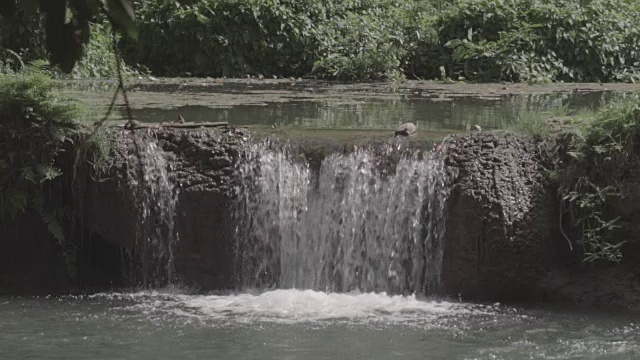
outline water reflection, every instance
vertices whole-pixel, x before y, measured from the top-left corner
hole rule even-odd
[[[558,109],[571,111],[581,109],[595,110],[617,97],[623,97],[624,93],[605,91],[597,92],[579,92],[545,93],[522,95],[508,95],[488,98],[470,97],[432,98],[413,94],[392,96],[340,98],[336,97],[313,99],[293,99],[287,102],[267,103],[260,105],[242,105],[226,108],[211,108],[204,106],[185,106],[168,109],[152,108],[134,109],[133,114],[136,119],[146,122],[168,122],[175,121],[181,113],[190,122],[225,121],[235,125],[292,126],[313,129],[393,129],[399,124],[407,122],[414,122],[422,129],[440,129],[467,130],[475,124],[487,129],[498,129],[508,127],[522,112],[552,112]]]

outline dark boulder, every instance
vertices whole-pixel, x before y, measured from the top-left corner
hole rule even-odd
[[[239,155],[239,146],[247,139],[243,129],[182,130],[178,129],[141,129],[134,131],[118,131],[114,139],[114,154],[119,165],[114,170],[110,181],[91,184],[87,192],[85,214],[87,226],[94,232],[132,254],[135,264],[131,266],[131,274],[125,274],[130,282],[161,286],[170,280],[193,288],[214,289],[227,288],[233,286],[232,241],[234,228],[231,217],[233,194],[234,167]],[[154,144],[154,155],[161,155],[166,164],[170,188],[178,189],[175,207],[175,217],[172,230],[176,237],[173,242],[160,245],[160,249],[150,249],[147,243],[154,226],[153,220],[150,226],[141,226],[141,198],[139,186],[148,187],[140,170],[141,157],[147,156],[144,144]],[[169,242],[167,233],[162,233],[160,241]],[[152,216],[157,216],[163,209],[153,209],[147,211],[159,210]],[[167,265],[171,265],[174,269],[167,269]]]
[[[559,233],[555,190],[546,186],[536,143],[524,138],[511,135],[473,134],[449,142],[446,162],[454,174],[448,205],[442,273],[442,292],[447,295],[471,299],[514,300],[524,300],[538,297],[542,281],[550,270],[552,262],[551,245]]]

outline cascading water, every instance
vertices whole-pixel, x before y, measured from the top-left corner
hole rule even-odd
[[[135,157],[134,174],[130,174],[130,183],[135,195],[137,213],[139,220],[136,235],[137,239],[136,250],[141,260],[143,283],[147,285],[157,286],[172,282],[175,276],[173,247],[178,239],[178,235],[175,230],[175,220],[178,191],[170,181],[168,165],[162,150],[157,148],[157,140],[144,137],[136,138],[138,151]]]
[[[335,292],[364,291],[399,293],[432,293],[438,286],[442,256],[440,241],[443,232],[445,200],[448,196],[443,160],[434,154],[399,154],[400,150],[389,144],[381,150],[361,149],[349,154],[333,154],[324,159],[318,171],[313,171],[307,163],[295,160],[290,151],[272,149],[265,143],[247,145],[244,158],[239,165],[240,184],[237,189],[239,202],[236,216],[238,223],[236,234],[236,269],[243,287],[269,287],[311,289]]]

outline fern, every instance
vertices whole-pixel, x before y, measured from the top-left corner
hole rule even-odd
[[[53,237],[55,239],[61,244],[65,241],[64,231],[60,221],[58,217],[54,213],[46,211],[42,211],[41,214],[43,221],[47,227],[48,231]]]
[[[14,189],[14,191],[9,192],[7,197],[8,199],[8,203],[11,207],[7,211],[11,218],[15,217],[19,213],[24,213],[27,208],[27,194],[19,189]]]
[[[41,59],[37,59],[39,60],[34,60],[28,63],[25,68],[27,74],[53,74],[55,70],[47,60]]]

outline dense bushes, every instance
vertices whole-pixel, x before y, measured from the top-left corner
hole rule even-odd
[[[41,29],[42,25],[40,19],[33,17],[28,17],[21,13],[17,13],[15,21],[10,22],[0,16],[0,72],[8,72],[22,70],[26,62],[46,57],[44,33]]]
[[[84,53],[82,59],[78,61],[70,74],[65,74],[57,68],[50,66],[44,46],[44,35],[39,28],[39,23],[36,18],[32,18],[26,23],[17,27],[15,23],[10,26],[3,22],[0,26],[0,74],[7,74],[18,73],[35,67],[53,77],[66,79],[71,78],[77,79],[86,78],[114,78],[117,74],[117,66],[116,59],[113,49],[112,33],[111,26],[106,22],[98,22],[90,24],[90,35],[91,41],[84,48]],[[131,66],[122,62],[122,68],[125,74],[140,75],[144,70],[137,65]],[[15,39],[30,39],[26,42],[20,43]]]
[[[606,0],[575,1],[564,0],[462,0],[446,7],[447,2],[396,0],[302,1],[242,0],[194,0],[190,6],[173,2],[146,2],[138,6],[141,31],[140,44],[128,48],[129,59],[147,65],[155,74],[168,75],[224,76],[265,75],[295,76],[306,75],[342,79],[393,78],[403,76],[434,78],[445,76],[486,81],[628,81],[637,79],[640,68],[640,25],[635,19],[640,18],[639,6],[630,1]]]
[[[64,74],[58,71],[51,75],[58,77],[85,78],[116,78],[118,67],[116,57],[113,50],[113,33],[111,27],[108,23],[95,23],[90,25],[90,31],[91,41],[85,46],[83,58],[77,62],[73,70],[70,74]],[[145,72],[138,64],[133,65],[129,65],[121,61],[121,69],[125,75],[139,75]]]
[[[19,216],[28,212],[39,213],[54,238],[62,242],[64,238],[62,220],[71,216],[70,209],[61,205],[56,200],[59,194],[50,186],[63,174],[59,165],[60,155],[65,154],[68,161],[74,161],[78,167],[89,164],[92,169],[102,171],[109,167],[109,143],[104,134],[103,129],[90,129],[77,122],[83,117],[78,107],[56,95],[53,81],[46,75],[36,72],[29,72],[19,76],[0,75],[0,175],[0,222],[9,223]],[[71,180],[72,174],[67,174]]]
[[[640,135],[640,95],[633,95],[630,99],[615,103],[597,114],[571,127],[571,131],[562,132],[554,142],[548,157],[553,169],[552,177],[558,186],[561,199],[565,205],[564,212],[576,227],[581,238],[578,244],[583,248],[586,261],[604,260],[609,261],[620,261],[625,253],[637,253],[640,246],[640,224],[637,220],[640,215]]]
[[[284,5],[273,1],[241,0],[237,1],[197,1],[194,5],[186,6],[173,2],[142,2],[137,11],[140,27],[139,42],[126,47],[129,59],[147,66],[153,73],[165,75],[222,76],[241,76],[247,74],[279,74],[302,75],[311,71],[312,61],[313,44],[306,43],[315,37],[309,33],[312,29],[312,22],[320,20],[324,14],[314,12],[314,1],[299,2],[293,0]],[[310,6],[303,11],[309,15],[301,16],[305,4]]]
[[[136,67],[138,63],[149,68],[153,74],[161,76],[223,76],[236,77],[249,75],[308,76],[346,80],[382,79],[403,77],[463,79],[477,81],[636,81],[640,76],[640,3],[632,0],[258,0],[153,0],[134,2],[139,30],[139,41],[127,40],[122,45],[128,63]],[[16,66],[17,54],[25,54],[26,62],[37,56],[43,57],[42,33],[37,31],[37,22],[10,28],[4,23],[0,40],[0,62]],[[90,58],[81,63],[74,76],[113,76],[113,56],[105,56],[110,49],[106,25],[94,24],[91,28],[92,44],[84,51]]]
[[[481,80],[544,81],[628,81],[640,78],[640,24],[635,19],[640,18],[640,6],[633,1],[605,0],[574,1],[564,0],[465,0],[447,10],[438,21],[441,27],[440,41],[451,50],[450,72]]]
[[[165,75],[226,76],[262,75],[295,76],[311,75],[344,79],[360,79],[397,77],[407,53],[405,39],[413,2],[407,1],[398,3],[390,0],[348,1],[285,0],[281,1],[255,0],[202,0],[188,6],[175,3],[142,2],[138,7],[140,23],[140,42],[126,46],[129,60],[148,66],[152,72]]]

